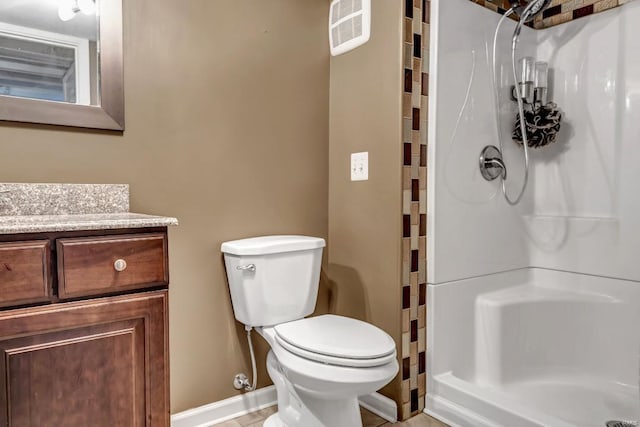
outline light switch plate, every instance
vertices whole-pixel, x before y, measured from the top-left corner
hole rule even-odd
[[[357,153],[351,153],[351,181],[364,181],[368,180],[368,152],[361,152]]]

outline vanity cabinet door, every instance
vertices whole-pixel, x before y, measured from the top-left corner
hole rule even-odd
[[[29,309],[7,311],[0,314],[0,425],[50,427],[69,426],[169,426],[167,314],[167,291],[157,291],[125,296],[106,298]]]

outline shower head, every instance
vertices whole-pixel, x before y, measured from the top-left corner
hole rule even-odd
[[[551,2],[551,0],[510,0],[511,6],[520,17],[521,21],[525,22],[529,22],[537,15],[547,8]]]

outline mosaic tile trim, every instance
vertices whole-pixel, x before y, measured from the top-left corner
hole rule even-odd
[[[430,0],[405,0],[404,11],[404,51],[403,130],[403,176],[402,185],[403,203],[402,258],[403,262],[402,275],[402,347],[401,351],[402,403],[398,410],[399,419],[406,420],[424,409],[426,390],[426,201],[427,192],[426,171],[429,63],[430,19]]]
[[[503,14],[510,8],[510,4],[509,0],[469,0],[475,3],[485,7],[501,14]]]
[[[552,0],[550,5],[542,14],[535,18],[532,26],[537,29],[541,29],[550,27],[597,13],[619,6],[633,0]],[[470,0],[476,3],[502,14],[510,7],[509,0]]]
[[[572,20],[577,19],[610,9],[621,5],[631,0],[552,0],[550,6],[539,16],[534,21],[534,28],[541,29],[561,24]]]

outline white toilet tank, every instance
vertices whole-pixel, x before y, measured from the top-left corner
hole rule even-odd
[[[312,313],[316,304],[323,248],[325,244],[324,239],[304,236],[265,236],[226,242],[220,247],[224,257],[235,319],[248,326],[269,326],[300,319]]]

